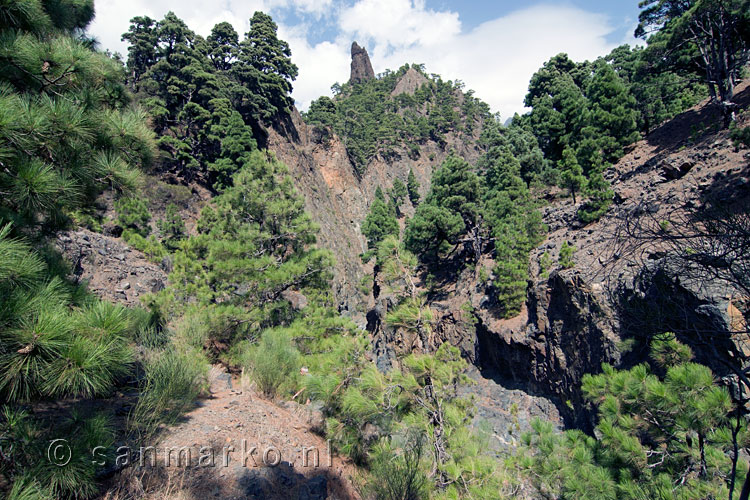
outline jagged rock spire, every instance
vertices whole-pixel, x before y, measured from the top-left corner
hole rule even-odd
[[[350,83],[358,83],[375,77],[374,72],[368,53],[364,48],[359,46],[356,41],[352,43],[351,52],[351,70]]]

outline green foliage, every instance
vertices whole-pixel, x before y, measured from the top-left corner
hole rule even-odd
[[[464,160],[455,156],[450,156],[439,169],[434,172],[430,191],[424,202],[420,204],[406,228],[404,239],[406,248],[428,259],[436,257],[441,253],[456,245],[461,235],[477,227],[479,221],[481,188],[479,178],[471,169],[470,165]]]
[[[430,308],[424,304],[420,298],[415,297],[404,300],[386,315],[386,323],[391,326],[398,328],[402,328],[408,331],[415,332],[421,334],[429,332],[429,325],[433,318]]]
[[[585,204],[580,207],[577,214],[579,219],[583,222],[588,224],[601,218],[607,211],[611,204],[614,194],[609,184],[603,177],[600,171],[598,169],[590,175],[584,194],[589,197]]]
[[[508,130],[498,126],[487,127],[484,142],[488,149],[487,153],[480,159],[478,165],[484,173],[483,180],[485,185],[484,206],[484,219],[491,229],[494,243],[496,265],[493,271],[495,278],[493,285],[505,317],[512,317],[519,313],[525,300],[528,277],[528,257],[530,250],[541,242],[546,231],[541,220],[541,216],[522,176],[522,165],[513,151],[512,143],[506,136]]]
[[[576,158],[575,154],[570,148],[566,148],[563,152],[562,159],[559,165],[561,173],[561,182],[560,186],[568,189],[572,196],[574,204],[576,204],[576,193],[585,188],[587,184],[587,179],[583,174],[583,170]]]
[[[747,44],[750,19],[747,14],[750,9],[749,0],[717,0],[676,2],[672,0],[646,0],[639,5],[641,9],[636,35],[648,40],[647,55],[661,65],[701,77],[708,86],[712,99],[722,102],[731,102],[734,95],[734,87],[750,55]]]
[[[420,186],[414,174],[413,169],[410,169],[409,174],[407,180],[407,190],[409,199],[413,206],[417,206],[419,202],[420,198],[419,190]]]
[[[143,199],[136,197],[122,198],[115,202],[115,209],[117,213],[117,222],[125,229],[144,237],[148,236],[151,230],[149,224],[151,220],[151,214],[147,204]]]
[[[664,371],[663,376],[653,375],[645,364],[618,371],[605,364],[601,375],[586,375],[583,380],[583,390],[587,398],[598,408],[599,420],[594,438],[577,431],[567,431],[561,435],[553,433],[551,425],[537,421],[532,424],[533,432],[524,437],[530,453],[520,462],[531,472],[530,478],[539,492],[552,497],[632,499],[641,498],[665,499],[726,498],[732,462],[727,452],[732,448],[732,401],[726,389],[715,384],[713,375],[707,367],[689,362],[691,352],[670,336],[654,342],[652,355]],[[746,431],[742,425],[738,439],[743,440]],[[739,464],[742,472],[748,467]]]
[[[91,451],[94,446],[109,446],[113,442],[109,419],[103,416],[75,420],[63,425],[55,425],[53,434],[48,422],[33,422],[17,404],[44,398],[82,398],[107,397],[131,373],[134,360],[132,341],[151,319],[139,311],[92,299],[58,277],[29,245],[20,239],[10,237],[10,226],[6,225],[0,232],[0,289],[3,299],[0,310],[0,397],[10,405],[4,406],[0,431],[4,453],[12,452],[11,462],[0,461],[0,472],[13,483],[11,497],[24,498],[66,498],[71,495],[90,496],[97,491],[96,476],[101,464],[92,462]],[[71,462],[62,467],[49,463],[46,447],[52,439],[66,439],[71,447]]]
[[[730,138],[733,142],[736,149],[738,149],[741,147],[750,148],[750,126],[743,127],[739,127],[734,121],[730,127]]]
[[[96,228],[101,223],[92,213],[93,200],[106,187],[123,197],[140,185],[140,169],[152,164],[155,140],[142,111],[130,105],[130,98],[122,82],[124,75],[119,62],[93,49],[81,34],[93,17],[93,2],[85,0],[70,2],[28,0],[3,2],[0,6],[0,233],[0,359],[0,400],[4,404],[0,418],[0,440],[3,444],[0,473],[3,477],[3,492],[16,499],[89,498],[97,492],[97,476],[105,467],[91,460],[91,450],[96,446],[111,448],[114,442],[110,416],[60,411],[52,419],[32,417],[22,408],[43,399],[51,402],[64,398],[72,401],[109,396],[133,374],[135,337],[151,322],[142,312],[103,302],[88,294],[84,287],[67,281],[68,271],[56,254],[44,245],[44,237],[72,220]],[[47,448],[52,439],[66,439],[72,453],[68,464],[59,467],[48,460]],[[135,215],[127,222],[135,227],[142,221]]]
[[[494,147],[504,151],[508,151],[515,158],[519,165],[521,178],[528,184],[541,180],[550,168],[538,143],[537,139],[532,132],[529,122],[529,115],[522,117],[516,114],[508,127],[501,126],[498,116],[490,123],[485,124],[481,134],[479,143],[489,151]]]
[[[4,300],[0,313],[0,335],[4,348],[0,356],[0,391],[6,401],[25,401],[39,396],[62,397],[67,396],[90,397],[105,395],[111,391],[119,377],[128,372],[133,357],[127,340],[137,328],[124,308],[100,302],[76,305],[73,301],[73,291],[58,277],[47,280],[49,271],[43,261],[24,242],[9,237],[10,226],[5,226],[0,232],[0,287]]]
[[[633,47],[624,45],[616,48],[605,57],[622,80],[629,88],[636,101],[635,106],[637,113],[638,128],[644,136],[665,121],[694,106],[708,95],[707,87],[689,74],[684,74],[674,67],[659,67],[650,52],[646,52],[643,47]]]
[[[253,379],[257,384],[258,388],[268,397],[275,397],[282,386],[293,381],[300,367],[300,353],[292,344],[291,332],[283,329],[277,329],[264,332],[257,346],[250,348],[245,358],[246,368],[250,370]]]
[[[573,256],[576,251],[577,250],[575,246],[568,244],[568,242],[564,241],[561,246],[559,253],[558,262],[559,266],[564,269],[569,269],[574,267],[575,263],[573,260]]]
[[[290,290],[316,294],[327,290],[332,260],[329,253],[314,247],[317,229],[304,210],[304,202],[296,191],[284,165],[264,153],[254,151],[245,167],[235,175],[233,185],[215,198],[211,206],[205,208],[197,225],[197,233],[182,241],[179,250],[173,255],[173,270],[170,276],[170,286],[151,301],[164,317],[169,318],[182,313],[185,303],[192,303],[203,308],[210,338],[205,344],[215,356],[224,353],[241,340],[259,338],[262,330],[289,324],[298,314],[283,297]]]
[[[401,450],[394,450],[392,444],[386,440],[373,447],[369,477],[364,489],[366,495],[377,500],[417,500],[429,498],[429,484],[424,463],[427,453],[427,444],[425,436],[421,434],[409,435]]]
[[[65,221],[65,213],[83,208],[105,187],[130,192],[136,187],[139,175],[137,169],[150,164],[153,153],[153,134],[146,126],[144,116],[138,109],[130,108],[124,86],[120,82],[122,73],[116,62],[102,54],[92,51],[71,32],[86,25],[93,14],[91,2],[76,4],[30,1],[5,3],[2,9],[7,23],[0,24],[0,141],[3,145],[0,151],[4,168],[0,172],[0,225],[13,220],[18,230],[25,226],[55,228]]]
[[[109,465],[111,458],[106,452],[101,452],[92,461],[92,449],[100,445],[105,450],[114,444],[114,434],[108,417],[103,414],[95,414],[85,417],[75,412],[58,420],[53,428],[49,429],[49,423],[31,417],[27,411],[4,406],[0,414],[0,435],[3,439],[5,460],[0,465],[1,472],[15,479],[8,497],[20,499],[89,498],[98,491],[96,475]],[[59,466],[50,462],[47,454],[50,443],[56,439],[64,439],[69,451],[69,462]]]
[[[400,207],[408,195],[408,191],[407,187],[400,179],[396,178],[393,182],[393,186],[389,192],[389,196],[395,213],[400,216]]]
[[[288,116],[293,102],[290,96],[297,69],[290,59],[291,54],[288,44],[277,37],[277,26],[269,16],[257,11],[250,20],[250,30],[242,41],[229,23],[219,23],[205,40],[190,30],[183,21],[170,12],[159,22],[146,17],[133,18],[128,32],[122,38],[130,43],[128,58],[129,83],[150,111],[163,155],[162,168],[173,172],[189,181],[198,180],[220,190],[231,185],[233,175],[248,162],[259,141],[266,140],[261,127],[270,121]]]
[[[312,102],[309,110],[304,116],[305,121],[311,125],[329,127],[344,141],[350,159],[359,175],[365,172],[370,161],[377,156],[388,159],[407,155],[413,159],[418,159],[419,145],[429,140],[445,145],[445,133],[471,135],[476,123],[489,119],[489,107],[474,97],[470,91],[465,94],[462,107],[456,93],[464,88],[460,82],[444,81],[437,75],[427,75],[422,67],[417,65],[405,65],[395,72],[387,71],[376,78],[357,83],[347,83],[335,86],[337,93],[333,100],[325,96]],[[398,82],[410,70],[416,71],[426,80],[412,95],[407,93],[391,96]]]
[[[298,67],[291,62],[291,51],[287,42],[277,38],[277,26],[269,15],[256,11],[250,20],[250,30],[240,44],[236,63],[231,66],[230,74],[239,84],[238,97],[241,101],[240,110],[244,117],[259,116],[264,119],[289,113],[293,105],[293,100],[290,95],[292,90],[292,82],[298,74]]]
[[[546,279],[549,277],[549,272],[554,262],[552,258],[549,253],[550,252],[545,251],[541,258],[539,262],[540,272],[540,276]]]
[[[206,390],[209,366],[201,351],[193,349],[183,349],[170,345],[159,351],[152,351],[145,365],[145,375],[141,383],[139,398],[129,417],[128,426],[143,440],[150,438],[156,433],[160,424],[172,425],[186,411],[193,406],[197,397]]]
[[[166,206],[165,217],[156,223],[161,233],[161,240],[167,248],[173,250],[177,248],[180,241],[186,238],[186,228],[183,220],[176,205],[171,203]]]
[[[382,240],[389,236],[398,236],[399,230],[399,226],[395,211],[385,201],[381,191],[379,196],[376,195],[370,207],[370,211],[362,225],[362,233],[367,238],[368,244],[368,248],[375,249]]]
[[[153,235],[144,238],[140,233],[127,229],[122,233],[122,238],[133,248],[142,252],[153,262],[160,263],[164,257],[168,255],[168,249]]]

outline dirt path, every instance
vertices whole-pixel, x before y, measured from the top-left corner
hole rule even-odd
[[[200,401],[197,408],[185,415],[181,422],[166,431],[154,450],[144,448],[142,468],[139,463],[129,468],[103,498],[111,500],[164,498],[186,500],[214,498],[229,499],[291,499],[310,500],[335,499],[339,500],[360,499],[351,483],[357,469],[350,463],[332,454],[326,441],[312,431],[322,423],[322,415],[311,406],[287,402],[277,405],[261,397],[254,391],[215,368],[212,372],[210,397]]]

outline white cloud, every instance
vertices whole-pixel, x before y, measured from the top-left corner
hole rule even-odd
[[[343,10],[340,15],[339,24],[342,31],[346,33],[357,33],[362,42],[375,42],[378,49],[401,48],[416,45],[424,47],[431,47],[448,38],[458,35],[462,29],[458,14],[454,12],[438,12],[426,9],[424,0],[360,0],[352,6]]]
[[[312,14],[318,18],[331,12],[333,8],[333,0],[273,0],[273,7],[288,7],[293,8],[299,12],[303,13]]]
[[[293,94],[297,107],[301,110],[307,110],[311,101],[323,95],[331,96],[330,87],[337,82],[342,83],[348,80],[350,67],[350,54],[348,45],[344,41],[330,42],[326,41],[312,46],[304,37],[292,36],[284,38],[290,45],[292,52],[292,59],[299,69],[299,78],[293,83],[294,90]]]
[[[250,18],[256,10],[271,11],[273,0],[227,0],[212,2],[201,0],[184,0],[176,1],[154,0],[95,0],[96,16],[88,31],[100,41],[102,47],[127,54],[127,44],[120,40],[122,34],[128,30],[130,19],[136,16],[148,16],[158,20],[171,10],[179,17],[194,31],[206,37],[214,25],[223,21],[231,22],[241,35],[248,30]]]
[[[458,12],[430,10],[423,0],[360,0],[344,5],[338,0],[224,0],[211,3],[203,0],[133,0],[96,0],[97,17],[90,31],[108,48],[126,53],[126,46],[119,40],[134,15],[148,15],[158,20],[171,9],[197,32],[205,36],[216,22],[230,21],[241,35],[248,30],[248,20],[257,9],[269,12],[276,18],[281,9],[291,9],[297,12],[300,23],[293,26],[279,24],[279,36],[290,43],[293,61],[301,69],[293,90],[299,109],[306,109],[312,99],[329,94],[332,83],[347,81],[349,73],[349,46],[355,39],[369,50],[375,72],[397,68],[406,63],[424,63],[430,72],[438,73],[447,79],[460,79],[493,109],[506,117],[523,110],[522,103],[530,77],[550,56],[566,51],[573,60],[593,59],[608,52],[616,45],[608,42],[607,37],[616,30],[607,16],[564,5],[545,4],[525,8],[487,22],[463,33]],[[313,26],[320,31],[321,26],[334,33],[331,40],[311,42],[308,36]],[[634,43],[629,34],[623,42]]]
[[[381,47],[393,44],[387,37],[382,40],[376,39],[371,51],[376,72],[389,68],[394,69],[407,62],[425,63],[428,71],[438,73],[447,79],[460,79],[493,109],[506,117],[523,110],[522,102],[531,76],[544,62],[557,53],[566,52],[574,60],[592,59],[605,54],[616,45],[607,42],[606,37],[614,30],[606,16],[567,6],[539,5],[520,10],[482,24],[469,32],[443,36],[437,42],[417,44],[385,51]],[[370,33],[370,28],[364,23],[360,26],[349,27],[353,36]]]

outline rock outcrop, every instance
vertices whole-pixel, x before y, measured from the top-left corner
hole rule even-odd
[[[166,286],[167,280],[168,262],[158,265],[150,261],[140,252],[131,248],[120,239],[83,229],[58,233],[55,244],[65,258],[71,265],[71,278],[76,282],[87,282],[90,290],[96,295],[109,301],[132,306],[140,306],[140,297],[146,294],[158,292]]]
[[[294,112],[283,130],[268,129],[268,148],[288,166],[297,188],[304,196],[308,213],[320,227],[318,243],[333,252],[337,263],[334,273],[334,292],[339,302],[339,309],[364,327],[366,323],[366,314],[374,305],[374,301],[358,292],[358,285],[364,276],[373,270],[363,265],[360,255],[368,249],[360,227],[367,214],[378,186],[387,191],[397,178],[406,183],[410,170],[415,173],[423,199],[429,189],[432,173],[452,151],[474,164],[482,152],[476,144],[482,128],[478,122],[470,136],[453,132],[445,133],[443,144],[429,139],[419,147],[419,155],[410,157],[405,146],[399,147],[387,159],[377,155],[371,159],[364,173],[357,175],[343,140],[332,133],[325,141],[316,133],[317,127],[308,127],[298,112]],[[408,216],[413,215],[413,209],[407,201],[401,209]]]
[[[694,275],[683,265],[676,265],[675,256],[657,242],[643,246],[637,236],[624,231],[624,224],[645,221],[658,228],[688,220],[686,215],[717,201],[747,210],[750,202],[750,153],[733,148],[726,130],[720,130],[721,113],[707,101],[654,131],[648,138],[634,145],[627,154],[605,173],[615,190],[615,203],[602,220],[585,226],[576,220],[576,208],[568,198],[554,201],[542,211],[550,231],[546,240],[531,254],[530,277],[526,307],[517,318],[501,319],[491,288],[476,282],[473,273],[463,273],[444,295],[452,297],[447,311],[443,300],[435,304],[444,328],[452,332],[442,337],[458,346],[475,346],[475,353],[465,352],[467,357],[531,392],[552,398],[568,424],[589,429],[591,422],[579,388],[584,374],[600,372],[602,362],[625,367],[648,360],[647,340],[654,335],[670,331],[692,347],[697,361],[706,364],[731,387],[737,380],[728,366],[750,360],[747,331],[748,297],[731,284],[706,274]],[[453,326],[458,303],[470,302],[477,320],[476,329]],[[557,269],[557,257],[564,241],[576,248],[574,269]],[[738,102],[750,105],[750,91],[745,83],[738,92]],[[696,138],[694,123],[705,124],[705,131]]]
[[[365,48],[359,46],[356,41],[352,43],[351,50],[351,68],[350,83],[359,83],[375,77],[374,71],[367,51]]]

